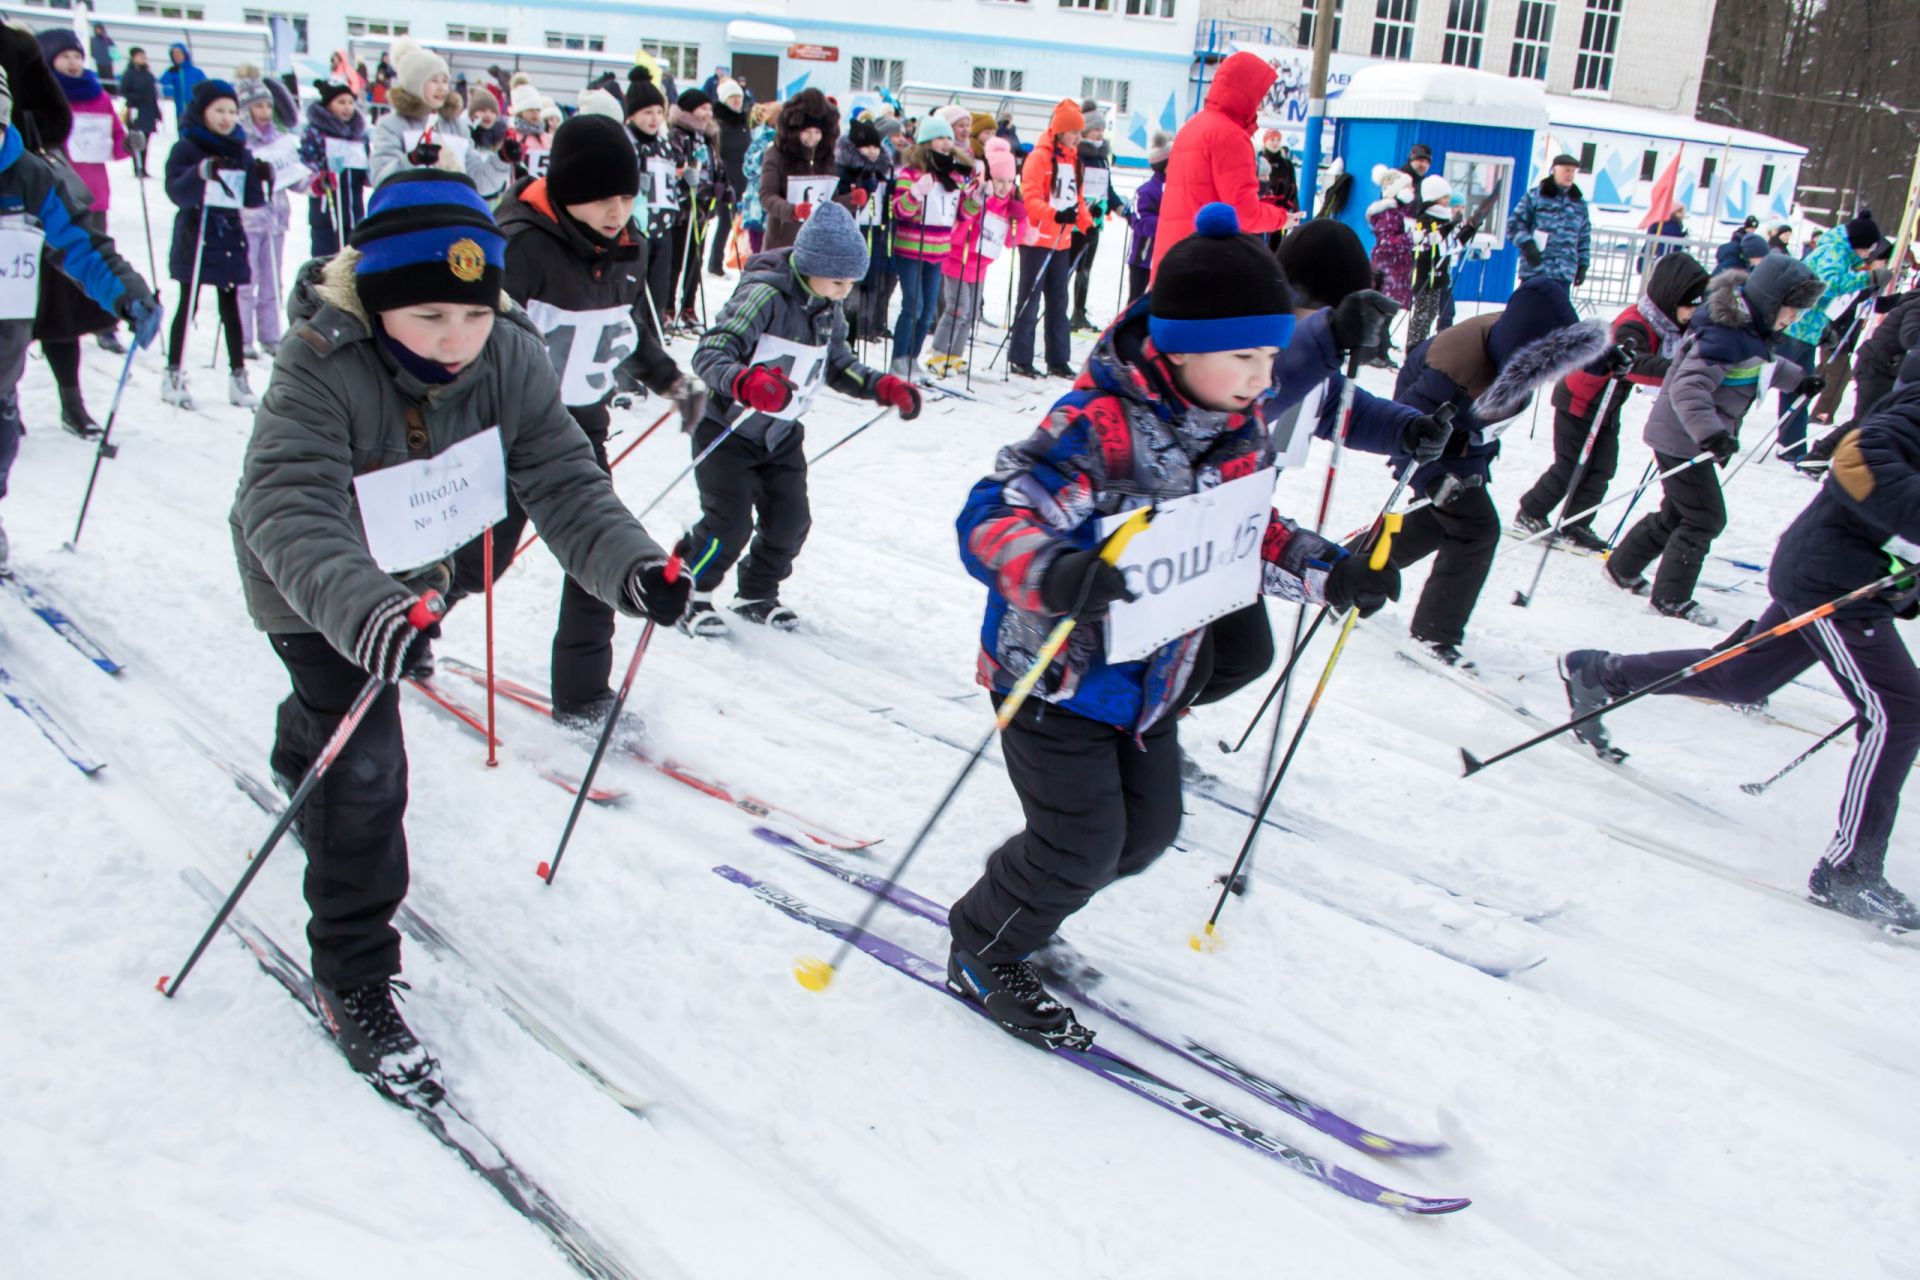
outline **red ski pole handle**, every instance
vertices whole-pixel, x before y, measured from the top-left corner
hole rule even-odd
[[[434,590],[425,591],[414,603],[407,613],[407,621],[417,631],[424,631],[439,621],[447,612],[447,604],[441,593]]]

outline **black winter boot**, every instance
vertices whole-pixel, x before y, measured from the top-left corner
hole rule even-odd
[[[1070,1048],[1085,1049],[1092,1044],[1092,1033],[1077,1023],[1072,1010],[1052,998],[1042,984],[1033,964],[1024,958],[1014,962],[989,965],[956,944],[950,950],[947,984],[954,993],[982,1008],[999,1025],[1015,1037],[1046,1049]]]
[[[64,429],[82,440],[97,440],[103,432],[100,426],[91,416],[84,403],[81,390],[78,386],[59,385],[58,390],[61,407],[61,422]]]
[[[435,1106],[444,1096],[444,1088],[438,1076],[438,1062],[423,1049],[394,1004],[393,987],[407,988],[395,980],[383,980],[337,991],[316,980],[312,986],[322,1021],[352,1066],[392,1100],[408,1105]]]
[[[1835,867],[1822,859],[1809,878],[1809,897],[1817,904],[1896,933],[1920,930],[1920,907],[1887,882],[1883,875],[1856,875],[1844,867]]]
[[[1603,665],[1609,654],[1599,650],[1576,650],[1563,655],[1559,662],[1559,670],[1571,710],[1576,717],[1607,706],[1613,700],[1602,681]],[[1575,736],[1605,759],[1617,762],[1624,760],[1628,754],[1612,745],[1601,716],[1573,728]]]

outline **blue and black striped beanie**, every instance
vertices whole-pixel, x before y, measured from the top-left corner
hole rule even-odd
[[[503,288],[505,239],[493,219],[489,207],[466,175],[434,169],[416,169],[395,173],[378,186],[368,201],[366,218],[351,232],[350,243],[361,255],[355,266],[357,292],[370,313],[434,302],[497,306]]]
[[[1148,295],[1149,333],[1155,348],[1162,353],[1200,353],[1288,345],[1294,328],[1293,298],[1280,264],[1263,240],[1242,233],[1233,207],[1216,201],[1199,209],[1193,233],[1171,248],[1158,266]]]

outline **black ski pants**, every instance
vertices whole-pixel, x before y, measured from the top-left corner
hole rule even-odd
[[[774,450],[735,433],[694,470],[703,514],[691,533],[691,545],[702,548],[713,538],[719,547],[695,582],[696,591],[712,592],[724,579],[729,568],[739,560],[738,597],[741,601],[775,599],[808,535],[811,526],[803,427],[798,422]],[[710,418],[699,423],[690,445],[696,457],[725,429]]]
[[[644,278],[650,304],[649,322],[654,324],[656,337],[666,340],[659,327],[672,324],[675,313],[673,305],[673,273],[677,227],[670,223],[668,230],[656,231],[647,238]]]
[[[1076,322],[1087,321],[1087,302],[1093,268],[1100,244],[1101,226],[1096,224],[1082,236],[1082,247],[1074,271],[1072,292],[1073,298],[1072,320]]]
[[[1011,327],[1008,355],[1011,364],[1033,366],[1035,350],[1035,330],[1041,310],[1045,308],[1044,352],[1047,365],[1067,365],[1071,358],[1071,332],[1068,311],[1069,279],[1073,263],[1070,251],[1023,245],[1019,250],[1018,290],[1020,302]]]
[[[1180,757],[1174,716],[1165,717],[1137,743],[1131,733],[1030,698],[999,738],[1027,826],[990,855],[983,877],[952,907],[951,930],[956,943],[990,963],[1012,962],[1045,944],[1065,921],[1114,880],[1145,871],[1176,838],[1182,815]]]
[[[1890,617],[1866,621],[1832,616],[1770,641],[1664,692],[1740,704],[1760,703],[1818,661],[1824,664],[1857,713],[1856,750],[1847,773],[1835,835],[1823,856],[1827,862],[1868,877],[1882,875],[1891,831],[1897,816],[1901,789],[1920,748],[1920,676]],[[1604,685],[1617,697],[1703,659],[1710,650],[1694,649],[1612,657],[1604,669]],[[1794,612],[1772,602],[1756,622],[1744,624],[1718,648],[1782,623]]]
[[[1614,576],[1625,582],[1641,575],[1657,556],[1661,562],[1650,593],[1655,604],[1678,606],[1691,600],[1712,541],[1727,525],[1726,509],[1716,468],[1702,462],[1662,479],[1664,495],[1660,509],[1643,517],[1624,537],[1608,559]],[[1667,471],[1683,464],[1687,459],[1655,453],[1658,470]]]
[[[1445,509],[1431,504],[1408,515],[1391,548],[1391,562],[1400,570],[1438,553],[1411,622],[1411,633],[1417,640],[1458,646],[1464,639],[1465,627],[1488,575],[1501,534],[1501,521],[1485,485],[1464,490]]]
[[[1580,460],[1592,422],[1557,409],[1554,420],[1554,461],[1519,502],[1521,512],[1545,522],[1564,498],[1568,514],[1586,511],[1604,501],[1608,485],[1616,470],[1619,452],[1619,415],[1603,416],[1584,472],[1580,472]],[[1569,524],[1591,528],[1591,514]],[[1597,403],[1590,407],[1598,413],[1604,407]],[[1609,385],[1601,394],[1610,394],[1613,388]],[[1578,485],[1574,486],[1576,471],[1579,475]]]
[[[314,979],[338,990],[388,978],[401,971],[400,938],[391,921],[409,885],[408,854],[403,822],[407,803],[408,764],[402,731],[398,686],[383,687],[359,726],[301,810],[293,830],[307,852],[303,889],[311,913],[308,929]],[[279,705],[270,768],[290,791],[303,777],[369,678],[367,674],[337,652],[317,633],[282,633],[267,637],[292,680],[292,693]]]

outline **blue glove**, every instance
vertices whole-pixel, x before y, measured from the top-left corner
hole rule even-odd
[[[128,294],[121,305],[122,316],[132,325],[137,346],[142,349],[151,346],[158,334],[161,322],[162,312],[158,303],[150,297],[137,297]]]

